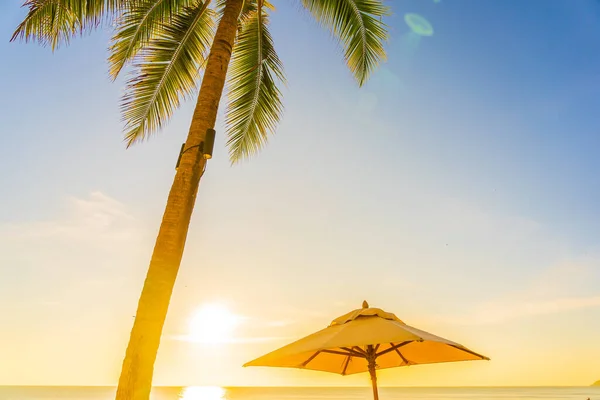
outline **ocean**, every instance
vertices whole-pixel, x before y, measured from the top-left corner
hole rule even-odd
[[[503,387],[499,388],[487,387],[475,388],[380,388],[380,400],[455,400],[462,399],[495,400],[539,399],[550,400],[600,400],[600,387]],[[160,387],[153,390],[151,400],[372,400],[371,388],[362,388],[240,388],[201,387]],[[115,388],[109,387],[38,387],[6,386],[0,388],[0,400],[110,400],[114,398]]]

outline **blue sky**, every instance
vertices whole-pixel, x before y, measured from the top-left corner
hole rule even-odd
[[[600,376],[597,333],[600,329],[599,157],[600,3],[590,0],[441,0],[399,0],[393,2],[387,61],[361,90],[356,87],[332,38],[288,1],[276,2],[272,31],[289,80],[285,93],[286,113],[277,134],[258,157],[233,167],[229,166],[221,121],[215,155],[203,180],[157,366],[158,384],[343,384],[363,381],[288,371],[242,370],[242,362],[320,327],[366,298],[416,326],[463,343],[491,357],[493,362],[417,368],[383,373],[382,384],[524,384],[588,384]],[[115,382],[154,238],[174,171],[174,164],[188,128],[193,102],[188,102],[161,133],[146,143],[124,150],[118,106],[124,81],[110,82],[105,59],[110,30],[105,29],[55,52],[30,44],[8,43],[8,39],[25,12],[15,4],[0,4],[0,76],[0,188],[0,358],[14,361],[0,365],[0,384],[103,384]],[[252,342],[233,346],[226,357],[197,361],[212,350],[168,339],[186,331],[189,318],[201,304],[221,301],[248,320],[238,333]],[[403,16],[410,12],[425,16],[434,27],[434,36],[412,40]],[[546,363],[549,348],[553,348],[557,363]],[[513,360],[528,355],[516,366]]]

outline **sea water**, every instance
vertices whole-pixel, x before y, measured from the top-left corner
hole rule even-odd
[[[477,387],[475,388],[380,388],[379,394],[380,400],[452,400],[463,399],[496,400],[536,399],[553,400],[600,400],[600,387]],[[153,390],[151,400],[343,400],[372,400],[371,388],[257,388],[183,387],[160,387]],[[6,386],[0,388],[0,400],[113,400],[115,392],[115,387],[40,387]]]

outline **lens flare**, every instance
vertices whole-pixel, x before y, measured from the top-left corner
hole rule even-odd
[[[404,17],[406,24],[410,27],[411,31],[420,36],[433,36],[434,32],[433,28],[430,22],[423,17],[417,14],[413,13],[407,13]]]

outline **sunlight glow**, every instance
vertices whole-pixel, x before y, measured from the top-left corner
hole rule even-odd
[[[225,400],[225,394],[226,392],[224,388],[216,386],[198,386],[194,387],[186,387],[183,391],[180,397],[181,400]]]
[[[241,322],[241,318],[233,313],[225,306],[218,304],[208,304],[200,308],[192,318],[190,322],[190,329],[189,336],[191,340],[195,342],[215,344],[229,342],[233,340],[232,336],[235,329]]]

